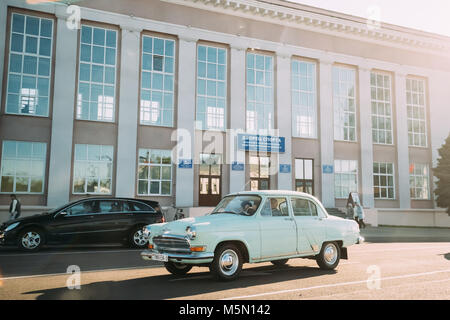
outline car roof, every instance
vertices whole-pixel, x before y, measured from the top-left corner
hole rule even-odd
[[[86,200],[108,200],[115,201],[113,200],[132,201],[138,201],[143,202],[149,204],[155,205],[159,205],[159,202],[154,200],[140,199],[136,198],[116,197],[111,197],[91,196],[87,196],[87,197],[71,202],[72,203],[73,203]]]
[[[254,195],[273,196],[299,196],[311,198],[315,198],[315,197],[307,193],[294,191],[286,190],[260,190],[256,191],[242,191],[234,193],[228,194],[231,195]]]

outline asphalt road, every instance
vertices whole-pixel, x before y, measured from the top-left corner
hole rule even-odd
[[[367,243],[349,247],[349,260],[342,260],[336,271],[323,271],[318,268],[315,261],[302,259],[290,260],[286,267],[276,267],[269,263],[246,265],[239,279],[233,282],[223,283],[215,281],[210,275],[207,268],[194,267],[186,277],[176,277],[169,274],[160,263],[151,263],[141,260],[139,255],[140,251],[117,247],[48,248],[38,253],[25,254],[13,249],[1,249],[0,254],[0,299],[194,299],[371,299],[443,299],[450,300],[450,241],[440,242]],[[68,280],[70,275],[66,273],[69,265],[78,265],[81,271],[81,290],[67,288],[67,284],[77,284]]]

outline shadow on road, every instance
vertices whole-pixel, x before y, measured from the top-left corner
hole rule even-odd
[[[450,253],[448,253],[446,254],[442,255],[448,260],[450,260]]]
[[[156,300],[187,297],[197,295],[233,289],[238,289],[288,281],[322,276],[328,274],[335,274],[337,271],[325,271],[318,268],[310,267],[294,267],[286,266],[282,267],[270,266],[260,266],[262,267],[248,268],[243,270],[238,280],[230,282],[220,282],[211,277],[209,272],[203,272],[204,268],[195,268],[201,272],[192,272],[184,277],[178,277],[170,275],[164,275],[120,281],[108,281],[82,285],[80,290],[70,290],[65,287],[52,289],[29,292],[24,294],[40,294],[37,298],[38,300],[69,299],[109,299]]]

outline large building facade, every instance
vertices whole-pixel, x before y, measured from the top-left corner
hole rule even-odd
[[[0,3],[0,72],[2,76],[0,122],[0,205],[8,205],[10,193],[18,194],[24,205],[53,207],[88,195],[106,195],[156,199],[164,205],[190,208],[215,205],[224,194],[242,190],[265,189],[298,190],[314,194],[328,207],[345,207],[349,192],[358,192],[365,207],[408,211],[435,209],[433,171],[438,156],[437,151],[449,134],[450,96],[450,38],[390,25],[372,25],[364,19],[278,0],[163,0],[106,0],[72,1],[77,7],[70,7],[65,3],[29,4],[25,1],[5,0]],[[281,149],[261,150],[242,146],[240,139],[252,139],[258,134],[283,144]],[[75,18],[78,9],[81,16],[79,26]]]

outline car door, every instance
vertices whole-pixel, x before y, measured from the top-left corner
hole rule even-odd
[[[297,235],[296,224],[290,212],[286,197],[267,197],[261,210],[259,219],[260,223],[261,241],[261,259],[265,259],[273,257],[277,257],[295,255],[297,251]]]
[[[94,236],[93,242],[99,243],[110,242],[120,242],[124,236],[125,231],[127,230],[128,220],[124,206],[125,205],[124,201],[115,199],[106,199],[104,200],[98,200],[98,211],[93,220],[93,224],[95,225]]]
[[[314,202],[309,199],[300,197],[291,197],[291,205],[295,220],[297,224],[297,228],[298,250],[300,254],[310,254],[317,253],[321,250],[321,245],[325,238],[326,234],[326,224],[323,218],[319,213],[317,206]]]
[[[51,240],[58,242],[73,243],[71,244],[91,242],[94,238],[95,225],[93,223],[95,214],[97,213],[98,209],[96,200],[85,200],[76,203],[64,209],[57,213],[49,224],[48,229],[51,235]]]

